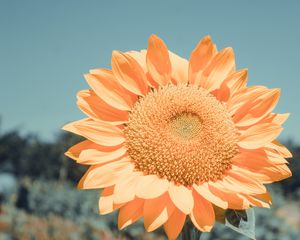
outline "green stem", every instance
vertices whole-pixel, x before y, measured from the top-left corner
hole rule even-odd
[[[197,229],[195,227],[191,221],[189,219],[185,224],[182,231],[180,240],[200,240],[201,234],[201,232]]]

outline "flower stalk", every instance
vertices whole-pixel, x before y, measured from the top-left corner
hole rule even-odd
[[[201,232],[194,226],[190,220],[187,220],[184,226],[182,231],[180,240],[200,240],[200,239],[202,232]]]

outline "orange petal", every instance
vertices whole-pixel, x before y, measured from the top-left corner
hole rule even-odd
[[[263,86],[251,86],[253,87],[243,88],[242,88],[239,90],[228,100],[227,105],[228,110],[231,115],[233,116],[237,110],[238,109],[248,102],[251,101],[253,101],[258,97],[268,92],[270,90]]]
[[[163,86],[171,82],[171,64],[167,47],[163,41],[155,35],[151,35],[149,39],[148,48],[147,52],[146,59],[148,70],[153,79],[162,86]]]
[[[212,41],[210,36],[209,35],[205,37],[200,41],[192,52],[190,57],[189,64],[188,76],[189,78],[189,83],[194,84],[195,84],[196,79],[197,75],[200,76],[205,68],[217,52],[216,48]]]
[[[238,167],[234,165],[232,165],[232,169],[228,170],[225,177],[221,180],[216,181],[216,184],[219,183],[225,187],[227,189],[237,193],[254,194],[258,194],[265,193],[266,189],[264,185],[262,184],[252,176],[253,177],[248,177],[250,176],[245,174],[247,173],[251,174],[250,173],[244,169]],[[258,173],[256,176],[260,176]]]
[[[106,122],[100,121],[94,121],[90,119],[84,119],[65,125],[63,128],[64,130],[69,131],[82,136],[100,145],[109,146],[114,146],[122,144],[125,140],[124,135],[121,129],[117,127]]]
[[[148,232],[156,229],[166,222],[173,212],[175,207],[167,193],[165,193],[165,194],[159,197],[153,199],[149,199],[145,200],[144,209],[143,208],[144,224],[145,228]]]
[[[238,169],[241,173],[262,183],[271,183],[275,181],[279,181],[284,179],[290,177],[292,174],[290,170],[286,164],[276,164],[272,165],[268,167],[263,167],[258,170],[253,171],[243,168]]]
[[[274,150],[266,148],[264,148],[264,150],[267,156],[267,159],[273,164],[284,164],[288,163],[279,153]]]
[[[99,165],[92,165],[84,175],[78,184],[78,188],[85,189],[94,189],[107,187],[115,184],[119,182],[124,180],[124,178],[125,178],[132,174],[134,167],[134,166],[130,161],[129,159],[126,159],[118,161],[109,163],[105,165],[97,166]]]
[[[248,70],[246,69],[245,69],[238,71],[234,72],[225,79],[221,85],[217,95],[215,95],[218,100],[221,101],[227,102],[230,97],[231,96],[232,96],[241,89],[245,88],[247,83],[248,74]]]
[[[112,68],[114,75],[118,81],[125,89],[138,95],[144,95],[148,92],[148,88],[146,76],[142,68],[135,59],[128,54],[125,54],[117,51],[113,51],[112,56]]]
[[[275,152],[267,149],[261,148],[263,149],[258,149],[254,151],[243,151],[241,152],[232,159],[232,163],[237,166],[239,166],[243,168],[247,168],[254,171],[258,171],[263,168],[272,166],[275,164],[283,164],[288,162],[282,157]]]
[[[144,200],[136,198],[132,201],[121,207],[118,218],[118,228],[121,229],[122,229],[133,223],[142,217],[143,211]]]
[[[279,164],[263,168],[259,170],[259,174],[263,174],[268,177],[269,181],[270,182],[280,181],[289,177],[293,175],[292,174],[290,170],[286,164]]]
[[[180,209],[175,208],[172,214],[164,225],[164,229],[167,235],[169,240],[176,240],[182,229],[184,225],[186,217],[186,214],[185,214],[179,210]]]
[[[261,169],[253,171],[253,170],[238,166],[237,166],[233,164],[231,169],[229,175],[232,175],[233,171],[236,175],[241,176],[242,176],[248,179],[250,184],[253,184],[254,187],[256,184],[259,192],[253,193],[247,193],[250,194],[260,194],[265,193],[266,188],[265,187],[263,184],[265,183],[269,183],[270,177],[263,173],[262,170],[268,167],[263,166]]]
[[[213,191],[209,188],[209,186],[207,182],[206,182],[198,185],[194,184],[193,187],[200,195],[208,201],[212,202],[215,205],[223,209],[227,209],[228,207],[228,202],[224,200],[218,196],[211,192]]]
[[[236,165],[233,165],[234,168],[239,168],[239,174],[241,174],[246,177],[254,180],[260,183],[261,184],[268,184],[274,181],[272,178],[273,178],[272,173],[270,175],[269,167],[261,167],[258,169],[253,169],[245,167],[241,167]],[[249,192],[246,194],[256,194],[258,193],[253,193]],[[241,188],[240,190],[236,192],[242,192]]]
[[[266,152],[262,149],[256,149],[254,150],[244,150],[239,153],[239,154],[232,158],[232,163],[238,166],[251,168],[255,168],[264,166],[268,166],[271,164],[268,160],[267,162],[267,156]]]
[[[199,81],[199,85],[210,92],[220,87],[222,83],[228,76],[230,74],[235,70],[235,66],[234,55],[232,48],[226,48],[216,54],[216,56],[212,59],[211,63],[207,66],[203,72],[201,79]],[[195,80],[198,81],[198,79]]]
[[[232,96],[241,89],[245,88],[247,84],[248,76],[248,69],[243,69],[233,73],[226,78],[224,82],[225,82],[227,86],[230,90],[230,95]]]
[[[112,124],[117,125],[122,124],[127,122],[128,118],[128,112],[117,109],[108,104],[100,98],[91,90],[84,90],[77,93],[77,104],[80,109],[86,114],[93,119],[97,121],[97,120],[101,120],[110,122]]]
[[[139,180],[140,180],[140,176],[142,176],[142,173],[140,172],[134,172],[127,178],[120,182],[115,185],[114,196],[114,203],[118,204],[123,203],[129,202],[135,198],[136,186]]]
[[[272,141],[274,142],[269,143],[266,147],[276,150],[279,153],[285,158],[290,158],[292,157],[292,153],[283,145],[278,141],[276,140]]]
[[[244,197],[248,200],[251,205],[252,206],[266,208],[270,208],[270,204],[265,202],[265,201],[260,200],[260,199],[253,196],[248,195],[244,195]]]
[[[247,149],[254,149],[262,147],[271,142],[278,137],[282,130],[282,129],[279,125],[271,123],[264,123],[262,124],[258,124],[251,127],[241,133],[238,144],[241,147]]]
[[[275,115],[272,121],[274,123],[279,124],[277,125],[282,125],[288,118],[290,114],[288,113],[284,113],[286,114],[273,114]]]
[[[152,88],[157,88],[158,84],[158,83],[153,80],[148,71],[146,60],[147,50],[141,50],[140,52],[134,51],[125,52],[128,54],[136,60],[142,68],[146,76],[148,86],[150,86]]]
[[[227,189],[222,183],[218,182],[219,183],[214,182],[210,182],[208,183],[211,190],[214,194],[228,203],[228,208],[231,209],[245,209],[249,208],[249,204],[247,200],[243,197],[241,196],[237,193]]]
[[[169,181],[165,179],[162,179],[155,175],[145,175],[147,176],[142,176],[137,184],[136,191],[136,196],[140,198],[147,199],[155,198],[160,196],[166,192],[168,190],[169,186]]]
[[[171,73],[171,77],[175,84],[178,83],[186,83],[188,80],[188,61],[185,59],[170,51],[168,51],[171,64],[172,71]],[[140,52],[134,51],[130,51],[125,53],[133,57],[139,64],[143,69],[144,73],[148,76],[150,76],[146,73],[148,72],[146,61],[146,57],[147,51],[145,50],[141,50]],[[150,87],[157,88],[157,83],[153,81],[152,76],[151,78],[147,78],[148,84]]]
[[[257,124],[264,123],[274,123],[278,125],[281,125],[286,121],[290,114],[289,113],[281,114],[270,113],[258,122],[257,123]]]
[[[146,58],[147,54],[147,50],[142,50],[140,51],[142,56],[145,58],[146,67],[147,71],[146,69],[147,74],[145,75],[147,75],[148,85],[153,88],[157,88],[159,85],[156,81],[154,81],[148,70]]]
[[[102,191],[101,196],[99,200],[98,206],[99,208],[99,213],[103,215],[106,214],[110,213],[117,209],[118,209],[123,205],[121,204],[114,204],[113,201],[114,197],[113,193],[114,189],[114,186],[112,186],[110,187],[104,188]]]
[[[131,57],[135,59],[136,63],[137,61],[139,65],[140,65],[146,75],[147,71],[148,72],[146,61],[146,50],[143,50],[139,51],[129,51],[125,53],[131,56]]]
[[[255,195],[254,197],[259,199],[262,200],[267,203],[272,204],[272,197],[269,192],[265,192],[267,193]]]
[[[102,69],[97,69],[89,71],[93,74],[86,74],[85,77],[88,83],[98,96],[102,99],[108,104],[120,110],[125,110],[127,111],[131,109],[135,101],[133,101],[133,94],[122,87],[116,80],[113,74],[110,70]]]
[[[254,99],[250,97],[248,102],[247,102],[236,111],[234,116],[233,117],[233,122],[234,120],[236,126],[249,126],[259,121],[269,114],[275,107],[279,99],[280,93],[280,89],[272,89],[270,90],[264,94],[257,96],[256,94]]]
[[[214,224],[215,220],[215,215],[213,207],[211,203],[200,196],[197,192],[193,191],[194,202],[194,206],[193,210],[190,215],[191,220],[196,227],[197,228],[201,231],[204,232],[209,232],[212,228]]]
[[[221,86],[220,88],[215,90],[210,93],[215,96],[217,100],[219,100],[221,102],[227,102],[227,101],[230,97],[230,90],[227,86],[223,87]]]
[[[192,191],[184,186],[180,185],[178,186],[171,182],[170,185],[169,190],[169,194],[171,199],[177,208],[181,210],[183,213],[188,214],[192,211],[194,203],[193,197],[192,195]]]
[[[80,133],[76,127],[75,128],[74,123],[77,123],[77,121],[73,122],[67,124],[62,127],[63,130],[74,133],[78,135],[80,135]],[[87,120],[89,119],[85,119],[83,120]]]
[[[65,154],[69,157],[77,161],[78,163],[83,164],[87,164],[91,165],[98,164],[102,164],[110,161],[115,160],[125,155],[127,150],[126,149],[123,145],[119,146],[102,146],[94,143],[89,140],[85,140],[85,141],[79,143],[71,147]]]
[[[169,55],[172,68],[171,78],[175,81],[175,85],[177,83],[187,83],[188,81],[188,64],[189,64],[187,60],[181,57],[170,51],[169,50]]]

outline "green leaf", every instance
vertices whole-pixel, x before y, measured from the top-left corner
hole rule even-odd
[[[255,240],[255,216],[253,208],[249,208],[251,209],[243,210],[226,210],[225,215],[225,226],[229,227],[235,231],[248,237]]]
[[[225,217],[228,222],[232,225],[236,227],[239,227],[241,220],[246,221],[248,220],[246,211],[244,210],[229,210],[225,211]]]

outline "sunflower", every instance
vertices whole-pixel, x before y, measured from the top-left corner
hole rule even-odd
[[[291,152],[276,140],[282,130],[282,126],[289,114],[271,113],[279,100],[280,89],[269,89],[263,86],[255,86],[247,87],[247,69],[236,70],[233,49],[228,47],[219,52],[209,36],[204,37],[192,51],[189,61],[169,51],[163,41],[155,35],[150,36],[147,50],[124,52],[112,51],[112,70],[102,69],[91,70],[85,77],[91,89],[80,91],[77,96],[79,108],[86,114],[87,118],[65,125],[63,129],[82,136],[88,139],[73,146],[65,154],[79,163],[91,165],[78,184],[81,189],[103,189],[99,201],[100,214],[106,214],[119,209],[118,226],[122,229],[143,217],[145,229],[150,232],[162,226],[170,239],[176,239],[188,217],[199,231],[210,232],[215,222],[215,207],[223,209],[246,209],[252,207],[270,207],[271,197],[264,185],[292,176],[285,159],[291,157]]]

